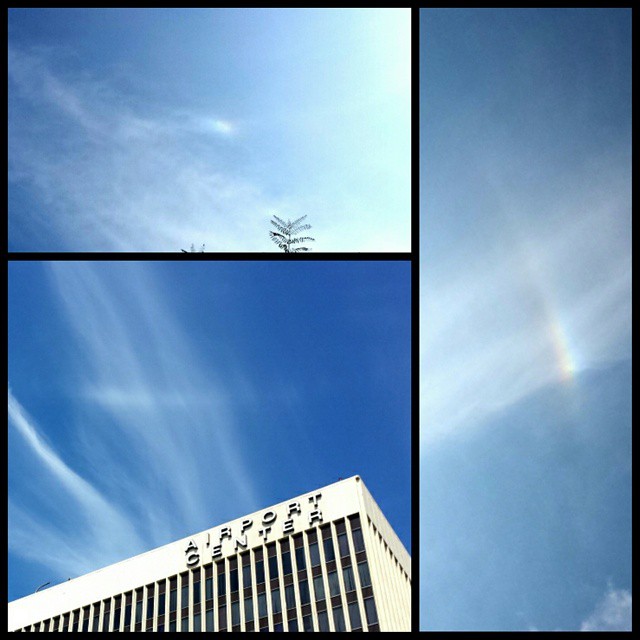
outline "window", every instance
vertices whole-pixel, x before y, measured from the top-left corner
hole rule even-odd
[[[335,596],[339,595],[340,591],[339,579],[338,578],[337,571],[332,571],[328,573],[329,588],[331,596]]]
[[[193,583],[193,601],[194,605],[200,604],[201,600],[201,584],[199,580]]]
[[[99,627],[99,615],[100,605],[101,604],[97,603],[94,606],[94,612],[92,628],[92,632],[97,632]],[[66,615],[65,617],[65,621],[68,621]]]
[[[364,551],[364,542],[362,534],[362,530],[358,528],[352,530],[352,534],[354,542],[355,551],[358,552]]]
[[[349,547],[348,538],[346,533],[339,533],[338,536],[338,543],[340,555],[341,557],[345,557],[349,555]]]
[[[303,630],[306,632],[311,632],[313,631],[313,627],[311,615],[305,615],[307,616],[303,616]]]
[[[296,604],[295,603],[295,590],[293,585],[287,585],[285,588],[285,595],[286,605],[287,609],[295,609]]]
[[[154,599],[153,592],[150,593],[152,594],[148,596],[147,603],[147,609],[146,613],[147,619],[151,619],[153,618],[154,606]]]
[[[177,607],[177,588],[173,587],[170,592],[170,612],[175,612]]]
[[[80,610],[78,609],[73,612],[73,622],[72,629],[73,633],[78,631],[79,619]]]
[[[218,596],[225,594],[226,590],[226,583],[224,569],[220,566],[218,567],[217,582],[217,586]]]
[[[206,627],[206,631],[214,631],[214,619],[213,610],[214,609],[210,608],[206,611],[205,617]]]
[[[158,615],[160,616],[165,614],[165,593],[160,591],[158,599]]]
[[[261,618],[267,616],[267,609],[266,594],[262,593],[258,595],[258,614]]]
[[[358,564],[358,569],[360,581],[362,587],[366,587],[371,586],[371,580],[368,565],[366,561],[365,561]]]
[[[274,625],[274,632],[283,632],[284,630],[283,625],[282,623],[278,623]]]
[[[257,584],[260,584],[265,582],[264,564],[264,560],[260,560],[256,562],[256,580]]]
[[[131,622],[131,615],[132,605],[130,601],[128,599],[125,609],[124,623],[125,627],[129,627]]]
[[[246,587],[251,586],[252,582],[251,575],[251,566],[246,564],[243,568],[243,586]]]
[[[317,541],[309,545],[310,556],[311,562],[311,566],[316,566],[320,565],[320,558],[318,546]]]
[[[142,617],[142,602],[141,597],[136,598],[135,620],[136,624],[141,623]]]
[[[292,618],[293,619],[288,620],[288,630],[291,632],[297,632],[298,630],[298,622],[296,617]]]
[[[85,607],[83,610],[83,615],[82,632],[88,632],[89,626],[89,618],[90,614],[89,607]],[[120,607],[118,606],[115,611],[115,615],[114,628],[117,629],[119,628]]]
[[[355,580],[353,570],[351,566],[347,566],[343,568],[343,576],[345,587],[346,592],[354,591],[356,588]]]
[[[362,626],[361,620],[358,603],[354,602],[348,604],[348,608],[349,612],[350,622],[352,630],[361,628]]]
[[[103,632],[107,632],[109,629],[110,612],[109,610],[105,610],[103,614],[103,623],[102,628]],[[76,625],[76,623],[74,623],[74,628]]]
[[[211,577],[207,577],[205,583],[205,594],[206,600],[212,600],[213,598],[213,578]]]
[[[373,597],[368,598],[364,599],[364,604],[366,615],[368,625],[373,625],[378,623],[377,612],[375,604]]]
[[[237,592],[239,588],[238,568],[235,568],[230,571],[230,589],[231,593]]]
[[[324,547],[325,559],[327,562],[335,560],[335,555],[333,543],[332,539],[330,537],[324,539],[323,543]]]
[[[240,606],[239,601],[231,602],[231,609],[232,625],[240,625]]]
[[[319,611],[318,614],[319,631],[326,631],[326,632],[330,631],[329,626],[328,615],[326,611]]]
[[[188,632],[188,616],[183,616],[181,620],[181,631],[184,632]]]
[[[201,630],[201,615],[199,614],[195,614],[194,617],[194,632],[200,632]]]
[[[342,632],[346,631],[346,627],[342,607],[338,606],[333,608],[333,615],[335,631],[338,632]]]
[[[172,632],[176,632],[177,625],[175,620],[171,620],[169,624],[169,631]]]
[[[310,600],[309,587],[307,580],[301,580],[299,585],[301,604],[309,604]]]
[[[296,554],[296,558],[297,570],[299,571],[306,568],[306,561],[303,546],[296,548],[295,552]]]
[[[273,556],[269,558],[269,571],[270,579],[273,579],[278,577],[278,568],[277,557]]]
[[[322,576],[317,576],[313,578],[314,589],[316,601],[321,600],[325,598],[325,594]]]
[[[277,588],[272,590],[271,594],[272,602],[272,610],[273,614],[281,613],[281,605],[280,590]]]
[[[251,597],[247,597],[244,601],[245,621],[249,622],[253,621],[253,602]]]
[[[287,551],[282,554],[283,575],[288,575],[292,573],[292,569],[291,556],[290,551]]]
[[[218,617],[220,630],[226,630],[227,626],[227,612],[226,605],[219,605],[219,612]]]

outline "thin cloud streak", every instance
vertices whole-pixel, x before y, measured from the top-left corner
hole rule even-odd
[[[57,530],[35,516],[26,512],[10,502],[10,546],[17,554],[33,559],[37,559],[55,569],[74,567],[85,570],[90,566],[88,558],[97,559],[99,553],[104,563],[119,556],[127,550],[140,550],[144,548],[142,541],[124,514],[117,508],[93,485],[70,468],[46,441],[32,419],[9,389],[8,394],[8,412],[9,420],[27,444],[31,453],[56,481],[56,485],[64,489],[74,499],[78,509],[72,519],[82,521],[81,529],[74,534]],[[56,544],[44,546],[52,553],[40,554],[46,539]],[[87,555],[79,550],[87,547]]]
[[[250,512],[259,503],[252,482],[238,451],[237,440],[240,436],[233,418],[233,394],[205,371],[188,339],[173,322],[171,313],[155,283],[139,265],[127,265],[127,279],[122,273],[115,281],[87,264],[56,264],[51,265],[52,280],[66,312],[68,321],[78,335],[86,361],[82,366],[85,383],[78,391],[78,399],[107,417],[108,430],[93,432],[87,442],[97,438],[104,442],[102,448],[115,457],[110,432],[115,427],[137,457],[144,460],[145,473],[142,477],[110,459],[118,474],[140,488],[140,502],[146,504],[152,520],[161,521],[168,504],[186,530],[196,530],[211,524],[202,520],[211,509],[225,505],[232,499],[240,500]],[[234,477],[234,489],[226,491],[226,496],[212,495],[208,488],[217,478],[222,482],[229,477]],[[164,498],[156,505],[147,498],[158,491]],[[211,456],[216,456],[215,469],[211,468]],[[124,325],[123,317],[129,317],[128,325]]]

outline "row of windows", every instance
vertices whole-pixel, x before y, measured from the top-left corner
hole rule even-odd
[[[352,517],[334,522],[228,558],[93,604],[33,626],[25,630],[58,631],[96,631],[100,630],[131,631],[197,631],[240,630],[310,631],[347,630],[346,617],[351,630],[363,629],[362,611],[369,631],[378,630],[378,619],[359,516]]]

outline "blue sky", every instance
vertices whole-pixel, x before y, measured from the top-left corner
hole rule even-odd
[[[9,9],[9,248],[14,251],[178,251],[193,243],[210,251],[274,251],[268,232],[271,214],[292,219],[308,214],[318,251],[410,251],[410,9],[303,10],[139,9]]]
[[[631,604],[631,10],[424,10],[420,14],[420,261],[421,277],[420,624],[423,629],[528,630],[630,628]]]
[[[406,547],[411,549],[410,388],[410,266],[408,262],[60,262],[11,262],[9,270],[9,600],[32,593],[39,585],[72,577],[355,474],[359,473]]]

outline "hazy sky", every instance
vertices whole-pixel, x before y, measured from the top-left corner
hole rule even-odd
[[[317,251],[408,251],[410,247],[410,10],[124,9],[10,9],[9,16],[9,242],[10,250],[175,251],[204,243],[207,251],[278,251],[268,237],[270,215],[293,219],[308,214]]]
[[[408,262],[286,262],[94,262],[12,262],[9,271],[9,600],[32,593],[41,583],[65,580],[359,473],[407,549],[411,549],[410,456],[410,266]]]
[[[420,16],[421,449],[420,540],[421,627],[427,629],[534,629],[624,628],[630,624],[631,596],[631,424],[631,10],[424,10]]]

